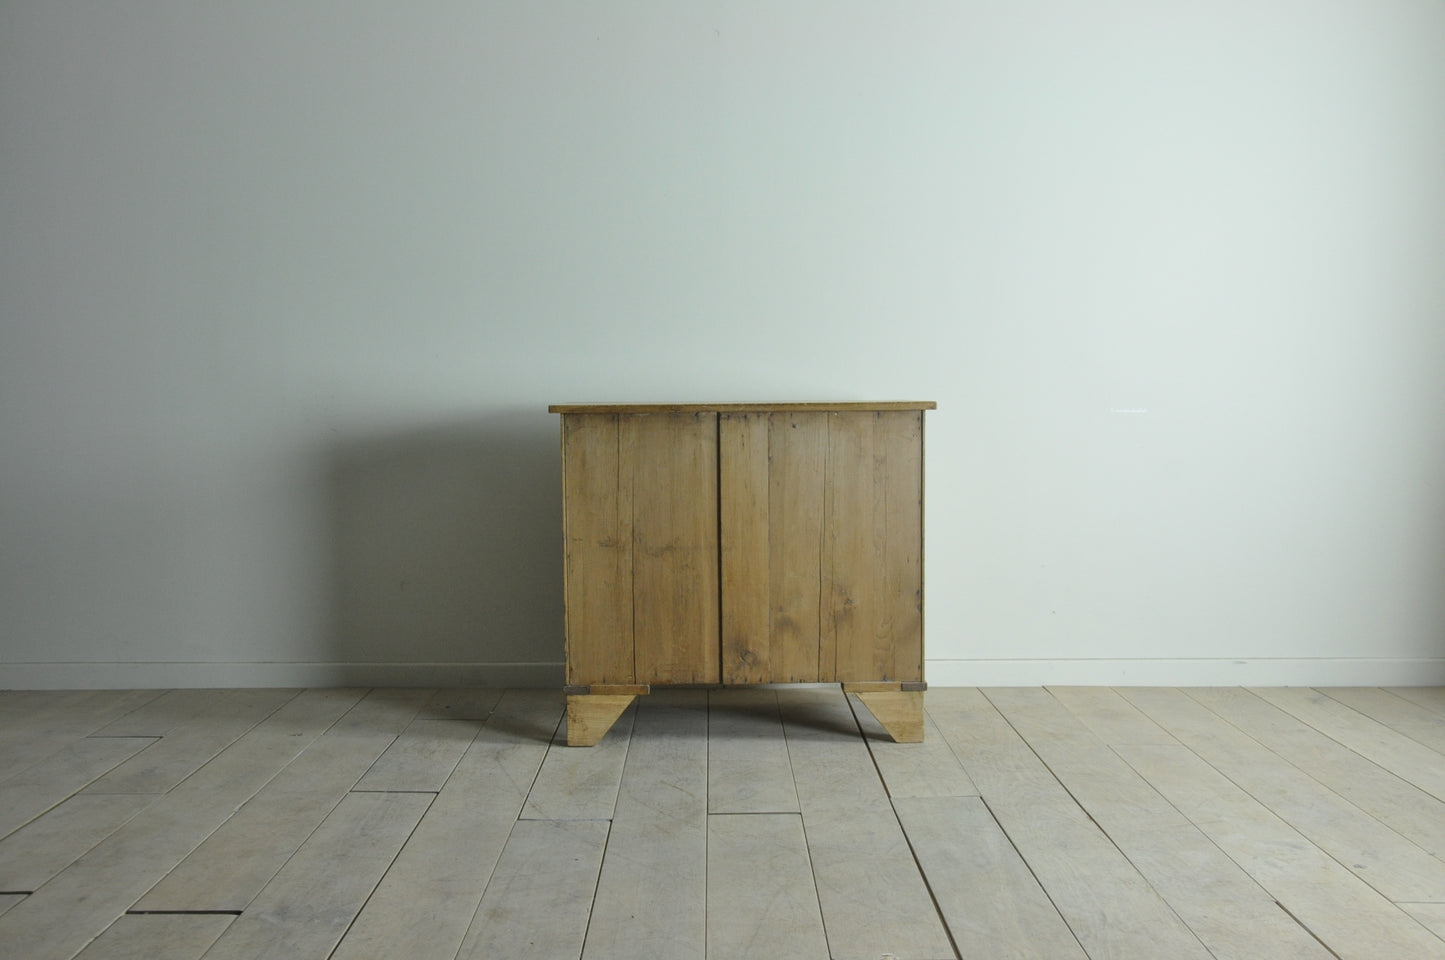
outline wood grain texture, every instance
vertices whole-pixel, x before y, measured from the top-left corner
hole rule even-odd
[[[761,413],[723,413],[719,418],[719,512],[721,563],[722,682],[732,684],[763,683],[773,678],[772,621],[767,600],[769,580],[769,415]]]
[[[755,814],[751,815],[716,815],[708,817],[707,884],[707,957],[712,960],[828,960],[830,954],[809,862],[801,817],[790,814]]]
[[[564,570],[567,683],[634,683],[632,570],[633,560],[631,453],[623,450],[617,414],[576,414],[562,418],[564,538]]]
[[[566,742],[569,747],[591,747],[601,741],[624,711],[637,699],[634,694],[585,694],[568,696],[566,703]]]
[[[824,626],[825,636],[832,633],[833,671],[829,675],[825,650],[823,679],[922,681],[921,546],[921,413],[829,414],[829,443],[827,469],[829,547],[827,581],[831,586],[829,623]]]
[[[834,660],[831,643],[824,645],[824,616],[828,594],[825,579],[825,539],[828,499],[825,485],[828,453],[828,416],[824,412],[775,413],[769,417],[769,514],[767,520],[769,543],[767,593],[743,601],[768,608],[774,671],[767,679],[778,681],[815,682],[830,679]]]
[[[619,427],[633,449],[633,603],[635,683],[717,683],[720,678],[720,653],[717,417],[700,414],[654,414],[622,417]]]
[[[1086,955],[1040,885],[980,798],[972,797],[895,798],[896,811],[960,955],[995,960],[1087,960]]]
[[[915,744],[924,741],[924,693],[920,691],[875,691],[857,693],[857,699],[873,716],[893,741],[900,744]]]

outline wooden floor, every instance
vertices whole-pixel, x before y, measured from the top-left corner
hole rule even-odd
[[[1445,958],[1445,689],[930,689],[926,743],[892,744],[863,708],[833,687],[658,692],[639,701],[596,748],[567,748],[559,693],[521,690],[211,690],[0,693],[0,956],[17,960],[253,958],[380,960],[567,958],[758,960],[1004,959]]]

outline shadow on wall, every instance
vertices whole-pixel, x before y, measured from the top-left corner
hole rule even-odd
[[[476,420],[342,442],[331,450],[328,461],[332,563],[331,653],[343,664],[396,664],[396,683],[444,684],[453,677],[458,685],[492,682],[512,684],[560,682],[563,651],[560,453],[556,419],[544,412],[528,410],[485,416]],[[456,670],[424,668],[428,665],[456,665]]]

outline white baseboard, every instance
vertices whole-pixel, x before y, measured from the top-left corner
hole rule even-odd
[[[1224,686],[1404,686],[1445,685],[1445,658],[1387,659],[1349,658],[1302,658],[1298,659],[1147,659],[927,660],[924,673],[930,686]]]
[[[236,662],[69,662],[65,663],[0,663],[0,689],[151,689],[243,687],[504,687],[547,688],[563,686],[563,663],[446,663]]]
[[[542,688],[560,687],[565,679],[562,662],[511,663],[171,662],[55,662],[51,663],[0,663],[0,689],[78,689],[264,687],[445,687],[472,686]],[[1144,686],[1400,686],[1445,685],[1445,658],[1391,659],[1099,659],[1001,660],[930,659],[925,665],[929,686],[1030,686],[1059,685]]]

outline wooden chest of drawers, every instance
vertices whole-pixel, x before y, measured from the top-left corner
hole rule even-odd
[[[568,736],[573,745],[595,744],[633,698],[655,685],[838,682],[862,700],[897,741],[922,739],[923,654],[922,603],[923,415],[933,402],[888,403],[554,405],[549,410],[562,416]]]

